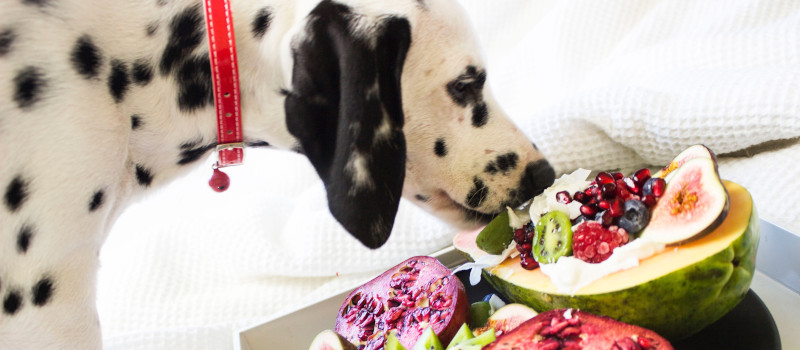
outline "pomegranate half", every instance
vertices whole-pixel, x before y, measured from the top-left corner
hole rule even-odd
[[[674,349],[667,340],[651,330],[617,321],[609,317],[601,316],[572,309],[555,309],[538,315],[522,324],[510,332],[502,335],[494,342],[483,348],[485,350],[518,350],[571,349],[594,350],[621,349],[668,350]]]
[[[335,330],[357,346],[359,350],[375,350],[383,348],[388,332],[395,332],[401,344],[407,348],[412,348],[423,331],[430,326],[445,345],[449,342],[467,318],[469,305],[463,283],[435,258],[424,256],[410,258],[388,270],[350,293],[346,298],[337,315]]]

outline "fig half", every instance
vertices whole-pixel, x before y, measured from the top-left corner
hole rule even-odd
[[[343,336],[360,349],[366,350],[383,348],[389,333],[394,332],[400,343],[407,349],[411,349],[426,329],[430,327],[443,344],[447,344],[466,320],[469,306],[464,286],[455,275],[435,258],[426,256],[418,256],[410,258],[386,271],[349,294],[340,308],[336,318],[335,331]]]
[[[652,209],[650,222],[641,233],[641,237],[660,243],[671,245],[681,244],[701,237],[717,228],[724,220],[728,212],[730,203],[728,194],[718,174],[716,164],[711,158],[698,157],[689,160],[682,164],[670,174],[664,194]]]
[[[357,348],[343,337],[332,330],[324,330],[317,335],[312,342],[308,350],[356,350]]]

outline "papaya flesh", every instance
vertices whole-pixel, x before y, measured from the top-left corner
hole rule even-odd
[[[651,329],[673,341],[690,336],[719,319],[736,306],[746,296],[755,268],[755,260],[759,237],[758,217],[749,192],[738,184],[723,181],[731,200],[728,216],[716,229],[700,238],[677,247],[671,247],[640,262],[639,266],[603,277],[580,289],[573,295],[559,293],[556,287],[540,269],[526,271],[520,265],[519,258],[508,259],[496,267],[483,269],[483,277],[499,292],[511,301],[525,304],[540,312],[562,308],[572,308],[610,317],[620,321]],[[486,254],[469,242],[470,238],[458,235],[454,240],[454,247],[473,261]]]

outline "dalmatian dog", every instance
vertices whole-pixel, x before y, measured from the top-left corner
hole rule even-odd
[[[132,199],[174,179],[213,153],[217,139],[205,22],[201,0],[0,0],[0,247],[0,349],[100,349],[101,333],[94,301],[99,251],[113,222]],[[244,141],[248,147],[270,146],[306,154],[325,184],[331,212],[344,227],[365,245],[376,249],[388,238],[401,196],[457,227],[476,228],[506,207],[518,205],[553,182],[554,171],[530,140],[506,117],[486,87],[487,72],[464,12],[451,0],[326,0],[304,1],[272,0],[233,0],[232,7],[239,62]]]

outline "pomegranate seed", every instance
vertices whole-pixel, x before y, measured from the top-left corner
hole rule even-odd
[[[616,186],[612,179],[612,182],[606,183],[602,185],[601,189],[602,197],[607,198],[614,198],[616,194]]]
[[[637,341],[640,346],[645,349],[649,348],[652,346],[652,342],[650,338],[640,336],[640,337],[637,338]]]
[[[559,336],[563,337],[561,338],[566,338],[572,336],[576,336],[580,334],[580,330],[579,328],[570,326],[571,327],[567,327],[560,332]]]
[[[605,210],[610,208],[610,202],[607,200],[601,200],[603,201],[598,202],[598,207]]]
[[[657,198],[662,196],[666,188],[666,181],[662,178],[655,178],[652,187],[652,191],[653,195],[657,197]]]
[[[585,203],[588,202],[588,197],[585,193],[581,191],[578,191],[573,194],[573,200],[577,201],[583,204],[587,204]]]
[[[631,193],[638,195],[640,194],[641,188],[636,184],[634,179],[629,177],[626,177],[622,180],[628,188]]]
[[[558,203],[567,204],[569,203],[573,200],[567,191],[561,191],[557,193],[556,194],[556,199]]]
[[[595,218],[596,220],[606,227],[610,226],[613,222],[613,217],[609,211],[605,210],[598,213]]]
[[[619,199],[615,199],[611,201],[608,209],[612,217],[617,218],[618,218],[624,215],[624,201]]]
[[[516,229],[513,234],[513,239],[518,245],[523,243],[524,237],[524,229],[522,228],[518,229]]]
[[[614,179],[615,180],[619,180],[623,178],[625,176],[620,172],[613,172],[611,174]]]
[[[583,205],[580,207],[580,211],[583,215],[588,216],[592,216],[596,214],[597,210],[593,207],[589,205]]]
[[[632,177],[637,186],[641,188],[648,179],[650,179],[651,175],[650,170],[647,168],[644,168],[637,170]]]
[[[653,207],[656,204],[657,200],[655,196],[651,194],[650,195],[646,195],[642,198],[642,202],[649,208]]]
[[[521,255],[521,258],[520,263],[523,268],[527,270],[533,270],[539,267],[539,263],[531,256],[527,255],[523,257]]]
[[[596,183],[599,185],[603,185],[608,183],[612,183],[615,181],[614,180],[613,176],[606,172],[602,172],[598,173],[595,179]]]

